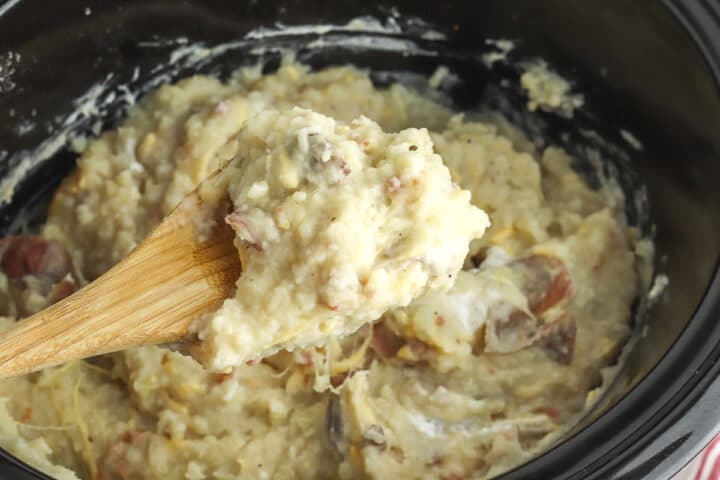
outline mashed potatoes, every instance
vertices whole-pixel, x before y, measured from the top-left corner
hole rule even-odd
[[[427,130],[406,129],[396,134],[385,134],[376,123],[362,116],[347,125],[308,110],[295,108],[287,112],[266,111],[250,118],[236,140],[238,153],[222,171],[218,180],[203,185],[202,194],[218,204],[218,196],[230,195],[235,209],[224,220],[236,231],[236,242],[241,252],[243,273],[237,282],[236,297],[226,300],[218,312],[201,321],[199,328],[200,347],[191,351],[210,369],[223,370],[272,354],[283,348],[294,349],[323,344],[326,339],[350,334],[366,323],[374,321],[392,307],[405,306],[427,290],[449,289],[464,261],[470,241],[481,237],[489,222],[485,213],[469,204],[470,193],[459,188],[436,153]]]
[[[213,374],[192,358],[160,347],[145,347],[83,361],[0,382],[8,416],[0,418],[0,445],[23,459],[58,476],[92,479],[222,479],[487,478],[521,463],[546,447],[584,411],[588,394],[602,383],[601,368],[613,364],[630,331],[631,305],[637,293],[635,263],[621,205],[589,187],[570,167],[572,159],[559,148],[523,151],[492,124],[469,120],[398,84],[382,90],[374,87],[365,73],[353,68],[332,68],[313,73],[296,64],[285,64],[275,73],[262,76],[256,69],[242,70],[227,84],[202,75],[162,87],[148,97],[115,129],[90,142],[80,156],[77,170],[55,197],[47,223],[31,245],[64,258],[60,269],[8,268],[11,257],[3,250],[1,284],[5,325],[61,295],[48,296],[61,285],[69,285],[62,294],[97,277],[134,248],[193,187],[239,152],[238,136],[249,118],[262,118],[251,129],[280,119],[269,110],[286,113],[298,105],[348,124],[364,115],[391,134],[385,136],[367,119],[355,126],[378,152],[398,150],[412,164],[411,145],[432,161],[430,141],[422,131],[402,129],[424,127],[457,184],[472,192],[472,203],[487,212],[492,223],[483,237],[473,242],[452,289],[433,291],[379,317],[375,323],[319,346],[280,351],[260,362]],[[312,308],[339,307],[346,291],[342,275]],[[264,240],[245,225],[249,210],[240,209],[236,225],[248,247]],[[394,161],[388,168],[388,191],[407,185]],[[448,226],[459,211],[446,207],[431,225]],[[346,258],[353,265],[363,265],[365,249],[377,248],[365,243]],[[259,183],[232,193],[246,196],[261,195],[266,187]],[[305,136],[308,148],[324,159],[330,150]],[[429,266],[409,263],[431,281],[442,279]],[[358,237],[384,243],[382,233],[352,232]],[[278,301],[263,290],[257,304],[259,309]],[[429,241],[444,232],[430,228],[417,234]],[[327,119],[323,130],[336,136],[338,125]],[[375,191],[378,200],[392,199],[387,191]],[[200,329],[212,338],[212,320]],[[346,306],[361,312],[366,300]],[[330,142],[342,147],[345,133]],[[331,175],[345,175],[340,166]],[[400,280],[379,285],[403,285]]]

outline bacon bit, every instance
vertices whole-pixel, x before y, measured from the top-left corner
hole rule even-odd
[[[409,151],[417,151],[418,147],[415,145],[410,145],[409,147]]]
[[[573,294],[573,284],[569,273],[565,265],[559,258],[546,255],[532,255],[526,258],[518,259],[510,264],[510,268],[520,274],[523,289],[527,295],[529,307],[532,313],[539,315],[566,299],[570,298]]]
[[[11,281],[14,287],[22,293],[28,290],[45,298],[42,305],[36,304],[28,305],[23,300],[18,301],[11,296],[10,301],[15,303],[16,310],[23,316],[29,315],[69,295],[75,291],[76,287],[75,273],[70,256],[60,243],[35,236],[9,236],[0,239],[0,267]]]
[[[475,331],[474,336],[472,347],[472,351],[473,355],[477,356],[482,354],[485,350],[485,336],[487,325],[483,324]]]
[[[339,166],[344,176],[349,176],[352,171],[345,161],[341,162]]]
[[[390,453],[393,458],[399,463],[405,462],[404,461],[405,457],[403,449],[399,447],[395,446],[391,446],[389,450]]]
[[[20,419],[21,424],[22,423],[26,423],[30,421],[32,417],[33,411],[31,407],[27,407],[29,408],[26,408],[23,414]]]
[[[538,345],[545,349],[549,356],[560,363],[570,363],[574,349],[575,337],[575,323],[566,321],[567,311],[560,320],[543,325],[543,321],[548,321],[543,314],[573,295],[573,285],[570,275],[563,262],[556,257],[545,255],[531,255],[531,256],[513,261],[509,266],[519,276],[520,286],[527,297],[530,313],[515,308],[506,313],[512,306],[500,304],[491,309],[491,314],[486,324],[485,337],[485,352],[506,353],[517,351],[532,345]]]
[[[560,413],[556,408],[549,406],[542,406],[535,409],[534,412],[544,414],[548,416],[551,420],[555,421],[560,417]]]
[[[345,372],[338,374],[330,377],[330,382],[333,387],[336,388],[340,387],[346,380],[349,376],[349,372]]]
[[[26,275],[35,275],[47,277],[55,281],[59,281],[72,271],[72,265],[70,257],[61,244],[55,241],[33,236],[11,236],[0,239],[0,266],[10,279],[19,279]]]
[[[427,352],[429,348],[427,344],[419,340],[413,338],[409,338],[407,342],[408,347],[414,354],[421,355]]]
[[[605,255],[603,254],[596,259],[592,266],[592,270],[594,271],[598,271],[604,265],[605,261]]]
[[[134,445],[139,444],[142,440],[143,434],[140,432],[128,430],[121,437],[123,442],[127,444]]]
[[[215,373],[213,377],[216,383],[221,384],[233,378],[233,374],[231,373]]]
[[[374,325],[373,331],[373,335],[370,346],[377,353],[379,357],[385,360],[395,358],[409,362],[416,362],[422,359],[426,355],[430,348],[427,344],[417,339],[412,338],[406,339],[402,338],[382,323]]]
[[[506,414],[503,412],[494,412],[490,414],[490,419],[494,421],[507,419],[506,418]]]
[[[573,294],[573,285],[567,270],[563,269],[555,275],[550,285],[543,296],[530,306],[532,313],[540,314],[548,310],[565,299],[571,297]]]
[[[442,315],[438,315],[435,319],[435,323],[437,326],[441,326],[445,325],[445,320],[443,316]]]
[[[388,193],[394,193],[398,191],[402,188],[402,183],[399,178],[400,177],[394,176],[390,176],[386,181],[386,189]]]
[[[405,343],[403,339],[398,336],[383,323],[379,323],[374,326],[372,334],[371,347],[382,359],[388,359],[393,358]]]
[[[488,249],[489,248],[485,247],[480,249],[477,253],[470,257],[470,261],[473,266],[473,267],[477,268],[484,262],[487,257]]]
[[[69,296],[76,291],[76,285],[74,281],[67,279],[54,285],[51,290],[48,296],[48,300],[51,304],[63,299]]]
[[[493,313],[492,311],[487,323],[485,333],[485,351],[492,353],[508,353],[518,351],[531,345],[535,339],[538,328],[538,323],[535,317],[521,310],[515,309],[511,311],[506,317],[500,315],[506,308],[499,308],[499,313]]]
[[[11,257],[7,263],[3,262],[3,266],[7,265],[8,269],[8,273],[11,278],[17,278],[26,274],[36,274],[41,272],[43,260],[48,249],[48,244],[41,242],[36,243],[33,239],[21,244],[17,251],[18,256],[14,258]]]
[[[542,348],[551,359],[561,364],[567,365],[571,363],[574,353],[576,338],[576,323],[574,318],[569,312],[565,312],[561,318],[545,326],[540,334],[536,344]]]

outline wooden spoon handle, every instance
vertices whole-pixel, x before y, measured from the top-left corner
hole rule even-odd
[[[24,373],[69,361],[141,345],[180,341],[187,337],[190,326],[200,315],[214,310],[231,294],[240,272],[238,253],[231,242],[235,235],[221,220],[205,241],[201,241],[193,219],[199,214],[199,199],[192,194],[139,246],[126,258],[99,278],[71,296],[20,322],[0,336],[0,378]]]

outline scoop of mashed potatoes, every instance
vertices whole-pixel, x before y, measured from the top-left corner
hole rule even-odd
[[[328,337],[343,336],[378,318],[391,307],[402,307],[430,289],[450,289],[463,264],[470,241],[480,237],[489,224],[486,213],[470,204],[471,193],[457,186],[434,148],[427,130],[412,128],[393,134],[384,133],[379,125],[363,116],[345,124],[307,109],[295,108],[288,111],[266,111],[251,119],[237,137],[238,152],[222,172],[219,189],[208,189],[201,194],[217,202],[216,193],[228,191],[235,209],[224,220],[234,229],[243,267],[235,298],[227,299],[219,310],[196,326],[202,344],[192,352],[211,369],[224,369],[286,349],[300,348],[323,343]]]

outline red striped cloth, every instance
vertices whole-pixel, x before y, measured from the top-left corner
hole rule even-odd
[[[683,469],[673,480],[720,480],[720,436],[712,441],[709,446]]]

